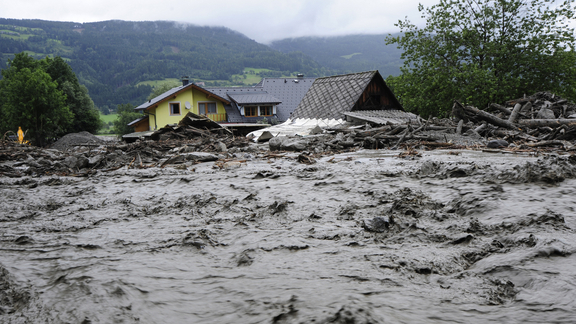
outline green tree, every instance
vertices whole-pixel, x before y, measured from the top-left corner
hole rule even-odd
[[[441,0],[438,4],[426,9],[420,4],[419,10],[426,19],[425,27],[419,28],[407,19],[396,24],[402,32],[401,36],[387,38],[387,44],[396,43],[403,51],[404,64],[400,77],[389,77],[387,81],[407,109],[421,114],[448,115],[454,98],[484,109],[490,102],[500,102],[538,91],[548,90],[575,100],[574,89],[576,85],[576,56],[574,52],[575,41],[574,30],[567,25],[574,16],[573,0],[557,3],[553,0]]]
[[[46,71],[57,84],[59,90],[63,92],[66,96],[66,103],[74,115],[73,121],[65,130],[65,132],[77,132],[86,131],[92,133],[96,133],[103,125],[98,111],[89,95],[86,87],[80,84],[71,67],[60,57],[50,58],[48,57],[41,61],[46,67]]]
[[[73,115],[66,105],[65,96],[61,91],[57,89],[57,85],[43,69],[31,69],[27,67],[18,68],[18,59],[22,58],[17,55],[15,59],[16,64],[8,69],[2,71],[3,78],[0,82],[0,94],[2,98],[2,114],[5,119],[5,126],[14,131],[20,126],[30,137],[35,145],[44,146],[49,139],[53,138],[72,122]]]
[[[134,132],[134,128],[127,126],[127,124],[143,116],[143,114],[134,111],[135,107],[131,104],[121,104],[117,106],[117,111],[118,115],[117,119],[113,122],[114,128],[114,133],[120,136],[126,134]]]

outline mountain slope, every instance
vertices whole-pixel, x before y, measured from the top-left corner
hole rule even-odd
[[[380,35],[355,35],[332,37],[308,37],[292,38],[275,41],[270,44],[270,47],[285,53],[296,52],[300,52],[309,56],[323,66],[335,70],[340,73],[368,71],[377,69],[385,77],[392,75],[396,76],[400,74],[400,67],[402,63],[400,56],[402,52],[393,45],[386,45],[385,39],[387,35],[382,34]]]
[[[67,60],[82,83],[88,88],[90,95],[98,107],[108,106],[112,108],[119,104],[126,103],[140,104],[151,91],[150,86],[136,86],[140,81],[161,80],[168,78],[178,78],[185,75],[197,80],[230,80],[233,74],[242,74],[244,69],[248,67],[290,72],[301,72],[311,76],[326,75],[328,71],[310,58],[300,53],[285,54],[258,43],[237,32],[221,27],[202,27],[165,21],[145,22],[109,21],[82,24],[70,22],[59,22],[34,20],[0,19],[0,68],[5,68],[7,59],[12,58],[13,54],[25,51],[38,58],[48,55],[58,55]]]

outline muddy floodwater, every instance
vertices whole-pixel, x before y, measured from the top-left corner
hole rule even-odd
[[[213,161],[186,168],[173,167],[99,172],[88,177],[32,176],[17,178],[0,177],[0,323],[572,323],[576,322],[576,157],[568,155],[497,154],[474,151],[423,151],[421,157],[398,158],[399,151],[367,150],[325,157],[308,166],[290,158],[253,159],[216,166]]]

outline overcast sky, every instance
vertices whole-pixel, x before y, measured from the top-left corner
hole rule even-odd
[[[242,33],[258,42],[265,43],[282,38],[306,36],[330,36],[356,34],[377,34],[399,31],[393,24],[407,16],[413,22],[421,21],[417,7],[420,2],[426,7],[434,5],[438,0],[277,0],[119,0],[0,0],[0,18],[35,19],[78,22],[82,23],[117,19],[131,21],[143,21],[166,20],[190,23],[205,26],[224,26]]]

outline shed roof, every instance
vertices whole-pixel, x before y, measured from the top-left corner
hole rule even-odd
[[[401,109],[402,109],[400,104],[386,85],[378,71],[363,72],[319,78],[317,78],[314,82],[294,112],[291,118],[342,118],[345,112],[350,112],[371,81],[375,78],[379,78],[384,84],[391,97],[390,99]]]

